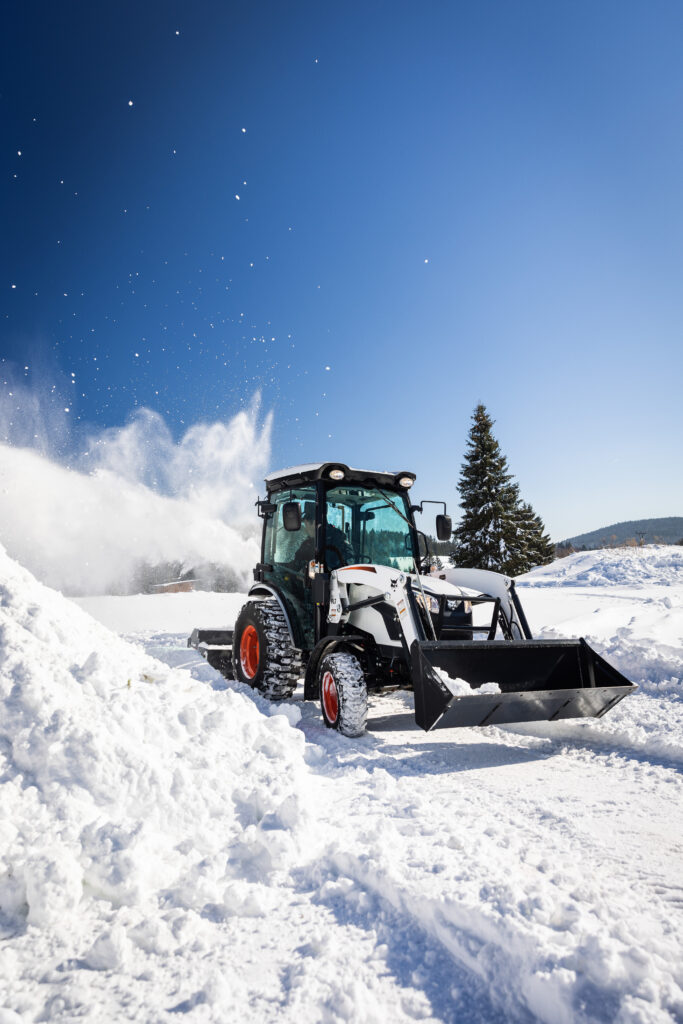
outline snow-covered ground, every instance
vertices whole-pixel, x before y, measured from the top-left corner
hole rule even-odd
[[[576,554],[519,580],[519,592],[536,635],[582,635],[641,688],[600,721],[423,733],[414,726],[409,693],[375,698],[368,735],[352,741],[324,729],[317,707],[299,698],[275,706],[213,672],[185,643],[192,626],[230,625],[242,599],[235,595],[188,594],[67,601],[0,553],[0,850],[0,1023],[41,1020],[230,1021],[527,1021],[650,1024],[683,1020],[683,549],[652,547]]]

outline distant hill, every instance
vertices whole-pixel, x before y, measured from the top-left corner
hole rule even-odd
[[[590,549],[618,545],[633,539],[640,539],[638,534],[643,534],[642,543],[676,544],[683,539],[683,517],[667,517],[623,522],[606,526],[597,530],[569,538],[559,543],[563,545],[570,544],[577,549],[584,547]]]

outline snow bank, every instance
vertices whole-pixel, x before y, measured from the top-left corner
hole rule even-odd
[[[683,696],[683,548],[676,546],[650,545],[642,548],[607,549],[575,554],[533,571],[518,580],[521,596],[535,635],[549,639],[584,635],[589,643],[641,689],[656,696],[664,694]]]
[[[252,700],[235,691],[217,693],[181,671],[173,671],[109,632],[70,602],[35,581],[0,549],[0,798],[1,808],[0,928],[6,940],[0,952],[0,1002],[27,1020],[80,1017],[89,1008],[95,1019],[109,1019],[90,980],[91,972],[116,971],[133,982],[144,959],[168,1007],[185,987],[183,979],[153,971],[154,957],[183,957],[188,948],[206,948],[208,922],[264,915],[268,908],[263,886],[248,884],[287,869],[295,853],[302,808],[296,792],[298,775],[304,770],[303,737],[283,715],[264,716]],[[241,981],[228,972],[221,982],[210,978],[199,1002],[219,1001],[227,1013],[231,1004],[223,989],[242,991]]]
[[[646,545],[640,548],[630,547],[577,552],[536,569],[518,578],[517,583],[521,586],[547,587],[566,586],[618,586],[645,587],[653,585],[683,585],[683,546]]]

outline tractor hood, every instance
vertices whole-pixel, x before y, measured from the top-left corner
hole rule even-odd
[[[418,580],[417,574],[407,574],[416,593],[420,593],[420,583],[425,593],[437,597],[444,595],[451,597],[470,598],[476,597],[480,595],[482,591],[451,583],[436,576],[432,575],[421,575]]]

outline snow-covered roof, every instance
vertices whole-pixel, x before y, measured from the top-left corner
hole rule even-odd
[[[320,463],[314,464],[304,464],[275,471],[267,475],[265,478],[266,483],[284,476],[297,475],[302,474],[321,469],[324,464]]]

